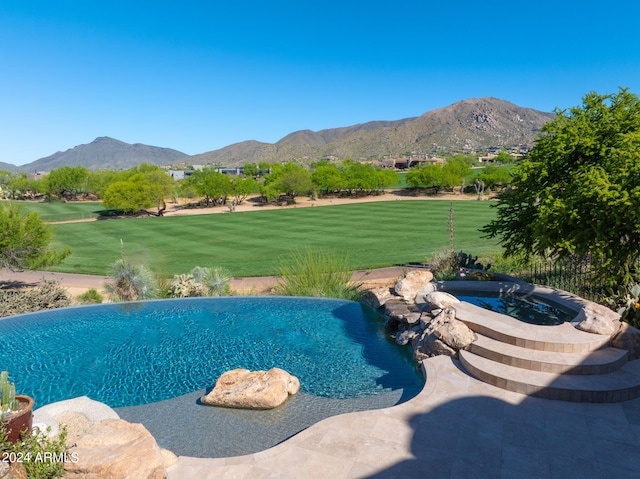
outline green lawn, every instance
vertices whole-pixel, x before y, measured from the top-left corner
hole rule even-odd
[[[439,252],[449,245],[448,224],[450,201],[427,200],[423,201],[392,201],[346,205],[304,208],[175,217],[157,217],[122,219],[56,225],[57,243],[73,248],[73,254],[54,269],[58,271],[97,274],[107,274],[111,264],[120,257],[122,239],[128,259],[143,262],[156,272],[167,276],[190,271],[193,266],[225,266],[235,276],[259,276],[275,274],[280,261],[293,250],[310,245],[326,251],[349,255],[355,269],[364,269],[423,261],[434,252]],[[455,249],[478,255],[499,251],[495,241],[482,238],[478,230],[495,216],[489,201],[453,201],[455,222]]]
[[[60,201],[44,202],[14,201],[12,203],[28,210],[37,212],[44,221],[49,222],[66,221],[98,217],[105,208],[101,202],[69,202],[65,203]],[[4,200],[3,203],[8,203]]]

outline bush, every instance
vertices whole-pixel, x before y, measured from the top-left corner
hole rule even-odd
[[[636,328],[640,327],[640,284],[636,284],[631,286],[627,286],[623,292],[615,295],[613,295],[606,299],[606,305],[615,310],[621,315],[621,319],[627,322]]]
[[[191,272],[195,281],[205,287],[209,296],[219,296],[228,295],[230,292],[230,285],[229,283],[232,277],[229,271],[221,267],[213,267],[209,268],[195,267]]]
[[[115,262],[113,266],[111,276],[114,282],[105,284],[106,289],[114,301],[133,301],[151,299],[158,297],[159,293],[159,289],[158,284],[152,272],[142,265],[133,264],[123,258]]]
[[[92,288],[77,297],[78,301],[84,304],[99,304],[103,302],[103,297],[96,289]]]
[[[8,441],[4,430],[0,427],[0,450],[4,457],[11,458],[14,454],[21,459],[28,478],[49,479],[60,478],[64,476],[64,461],[77,459],[68,453],[69,447],[66,443],[67,430],[63,426],[58,436],[52,438],[37,430],[33,431],[30,436],[26,436],[23,440],[13,444]]]
[[[50,280],[43,280],[43,284],[35,288],[23,290],[6,290],[0,289],[0,317],[28,313],[48,309],[65,307],[71,305],[71,298],[67,295],[67,290],[59,285],[59,282]]]
[[[169,284],[168,291],[169,297],[180,298],[187,297],[210,296],[221,296],[230,294],[230,287],[229,282],[231,278],[230,274],[226,269],[218,267],[206,268],[200,267],[196,267],[188,274],[176,275]]]
[[[331,255],[308,248],[305,252],[293,252],[288,261],[283,262],[279,269],[281,278],[275,289],[277,294],[291,296],[329,297],[359,301],[362,295],[361,282],[352,282],[352,273],[349,263],[348,257]]]

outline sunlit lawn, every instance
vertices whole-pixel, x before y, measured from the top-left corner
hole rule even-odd
[[[194,266],[225,266],[235,276],[259,276],[275,274],[281,261],[293,250],[310,245],[325,251],[348,255],[354,269],[365,269],[425,261],[432,253],[443,251],[449,244],[448,220],[450,205],[454,206],[455,234],[454,248],[477,255],[499,251],[496,241],[483,238],[478,230],[495,216],[490,201],[473,201],[424,200],[420,201],[392,201],[306,208],[285,208],[277,210],[184,216],[121,219],[56,225],[56,237],[59,244],[73,248],[73,254],[54,270],[93,274],[107,274],[111,264],[121,256],[121,239],[125,254],[130,260],[143,262],[159,274],[170,275],[189,272]]]
[[[37,212],[44,221],[51,222],[66,221],[99,217],[105,209],[101,202],[66,202],[54,201],[50,202],[20,201],[14,201],[13,203],[31,211]]]

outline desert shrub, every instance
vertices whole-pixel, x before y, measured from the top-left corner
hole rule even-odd
[[[427,261],[427,263],[434,276],[434,279],[439,281],[455,279],[458,268],[458,254],[451,250],[446,250],[433,254]]]
[[[168,293],[169,297],[176,298],[194,297],[201,296],[205,296],[207,292],[205,287],[201,284],[195,281],[193,275],[189,274],[182,274],[174,276],[169,284]]]
[[[113,300],[118,301],[133,301],[157,298],[159,294],[158,283],[152,272],[143,265],[134,264],[123,258],[116,261],[112,267],[111,275],[112,281],[106,284],[105,288]]]
[[[5,457],[10,458],[14,455],[20,458],[28,478],[49,479],[60,478],[64,476],[64,460],[77,460],[73,453],[69,453],[69,447],[66,442],[67,433],[66,428],[62,427],[57,437],[51,437],[35,429],[31,435],[27,436],[17,443],[13,444],[8,441],[4,430],[0,427],[0,449]]]
[[[621,319],[627,322],[636,328],[640,327],[640,284],[634,284],[621,289],[621,291],[617,293],[609,295],[604,302],[608,307],[615,310],[621,315]]]
[[[196,266],[191,272],[191,274],[196,282],[202,285],[206,288],[208,296],[219,296],[228,295],[230,292],[230,281],[232,277],[229,271],[221,267],[215,267],[205,268]]]
[[[196,267],[188,274],[177,275],[169,282],[168,289],[168,296],[176,298],[204,296],[221,296],[230,294],[230,284],[231,274],[225,268],[215,267],[208,268],[200,267]]]
[[[82,294],[77,296],[77,300],[84,304],[99,304],[103,302],[103,297],[96,289],[92,288]]]
[[[330,255],[320,251],[314,251],[311,247],[305,250],[293,252],[288,259],[284,260],[279,269],[280,280],[275,289],[276,293],[281,295],[292,296],[329,297],[358,301],[362,295],[362,282],[352,282],[352,270],[347,256]]]
[[[12,290],[0,289],[0,317],[15,315],[49,309],[59,308],[71,305],[71,299],[68,295],[66,289],[60,286],[59,282],[50,280],[43,280],[42,284],[34,288],[22,290]]]

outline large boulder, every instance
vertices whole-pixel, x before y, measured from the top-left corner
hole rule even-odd
[[[616,348],[622,349],[628,351],[630,360],[640,359],[640,330],[632,326],[628,323],[622,322],[618,333],[613,337],[611,345]]]
[[[120,479],[164,479],[166,475],[166,469],[177,462],[177,457],[171,452],[159,448],[155,440],[147,430],[140,424],[134,424],[118,419],[106,419],[92,425],[86,433],[76,440],[75,444],[68,452],[68,459],[64,466],[66,472],[65,479],[97,479],[101,478]]]
[[[616,334],[619,330],[621,326],[620,315],[605,306],[596,303],[590,302],[583,307],[585,318],[581,322],[576,325],[578,329],[595,334],[607,335],[611,336]]]
[[[211,392],[201,398],[201,402],[208,405],[235,408],[258,409],[269,409],[277,407],[286,401],[291,394],[295,394],[299,391],[300,385],[299,380],[282,369],[274,368],[267,371],[251,371],[242,368],[229,371],[220,376]]]
[[[457,355],[457,351],[446,344],[438,338],[437,338],[435,334],[423,334],[422,336],[415,339],[413,343],[414,353],[414,359],[418,362],[430,357],[444,355],[454,357]]]
[[[408,327],[406,326],[404,327],[408,329],[399,330],[395,336],[395,340],[397,344],[403,346],[407,344],[412,341],[415,337],[419,336],[422,332],[419,326]]]
[[[389,288],[382,287],[366,291],[363,296],[361,300],[362,302],[371,306],[372,308],[377,309],[385,305],[388,300],[394,297]]]
[[[457,319],[450,320],[434,331],[434,335],[440,340],[453,349],[457,351],[461,349],[466,349],[476,338],[475,333],[463,322]]]
[[[460,302],[456,297],[446,292],[442,291],[433,291],[425,296],[424,299],[427,304],[433,308],[438,309],[444,309],[449,307]]]
[[[433,280],[433,275],[431,271],[424,269],[414,269],[407,272],[404,277],[397,281],[394,288],[396,294],[407,301],[414,301],[416,296],[427,284]]]
[[[89,426],[105,419],[119,419],[118,414],[106,404],[93,400],[86,396],[82,396],[49,404],[34,410],[33,415],[33,426],[37,428],[46,435],[55,436],[59,433],[59,424],[66,424],[69,442],[79,434],[85,432]]]
[[[384,310],[384,315],[386,319],[405,324],[415,324],[419,322],[421,315],[420,309],[414,304],[409,304],[402,300],[398,299],[392,299],[386,302]]]

